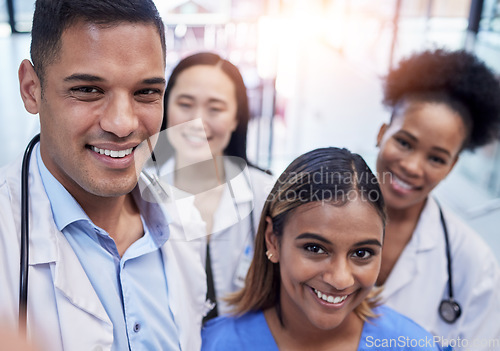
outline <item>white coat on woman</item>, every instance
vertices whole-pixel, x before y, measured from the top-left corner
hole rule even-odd
[[[449,324],[440,317],[438,310],[441,301],[448,298],[448,280],[446,247],[444,233],[440,218],[439,209],[435,200],[429,196],[410,241],[404,249],[384,285],[383,296],[388,306],[409,317],[429,331],[445,344],[467,346],[475,350],[500,350],[500,269],[493,253],[480,236],[444,208],[443,213],[448,230],[452,261],[452,275],[454,299],[461,306],[462,314],[455,323]],[[496,348],[487,345],[488,340],[491,343],[496,341]]]
[[[214,214],[212,232],[209,243],[212,269],[218,310],[219,314],[229,313],[230,308],[224,300],[230,293],[237,291],[243,287],[246,274],[253,256],[254,239],[264,204],[274,184],[274,180],[272,176],[251,166],[243,165],[242,160],[235,157],[224,157],[224,164],[226,179],[220,200]],[[200,245],[204,248],[200,259],[205,263],[206,257],[207,234],[205,225],[198,210],[194,204],[194,196],[181,191],[173,186],[173,176],[175,165],[175,158],[170,158],[160,169],[161,181],[174,200],[167,203],[169,212],[173,217],[172,224],[182,226],[186,240]],[[198,252],[198,245],[194,248]]]

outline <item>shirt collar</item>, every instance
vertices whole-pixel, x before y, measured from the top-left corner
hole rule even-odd
[[[148,229],[151,236],[156,245],[159,247],[167,241],[170,235],[169,226],[169,222],[171,221],[166,212],[158,203],[146,201],[141,195],[140,188],[141,187],[137,186],[132,190],[132,195],[140,211],[143,221],[145,229]]]
[[[43,184],[51,205],[55,223],[58,230],[61,231],[69,225],[78,221],[86,221],[92,224],[92,226],[96,227],[75,199],[50,172],[43,163],[38,143],[36,151],[37,160]],[[144,229],[149,231],[154,242],[159,246],[166,242],[169,236],[168,219],[166,213],[162,210],[158,204],[145,201],[141,196],[140,189],[136,186],[132,192],[135,201],[140,211],[143,222],[145,224]]]
[[[41,157],[40,149],[38,143],[36,151],[38,166],[42,182],[50,202],[55,223],[58,230],[61,231],[70,224],[81,220],[90,221],[90,220],[79,204],[73,197],[51,173],[45,166]]]

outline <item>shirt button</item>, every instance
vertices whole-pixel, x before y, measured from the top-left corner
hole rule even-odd
[[[139,332],[139,331],[141,327],[139,323],[136,323],[134,326],[134,332],[137,332],[135,333]]]

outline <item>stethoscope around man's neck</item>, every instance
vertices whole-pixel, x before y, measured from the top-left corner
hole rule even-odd
[[[29,143],[25,151],[23,158],[21,172],[21,238],[20,261],[20,279],[19,284],[20,288],[19,303],[19,330],[24,333],[26,331],[27,315],[28,285],[29,250],[29,184],[29,166],[31,155],[35,145],[40,141],[40,134],[37,134]]]

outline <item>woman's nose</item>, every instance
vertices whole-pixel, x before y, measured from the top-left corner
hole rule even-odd
[[[415,152],[403,158],[400,162],[400,164],[406,175],[416,177],[416,176],[420,176],[422,173],[422,156],[419,154]]]
[[[346,259],[337,259],[329,264],[326,270],[323,275],[323,280],[334,288],[339,291],[345,290],[354,285],[355,281],[352,271]]]

